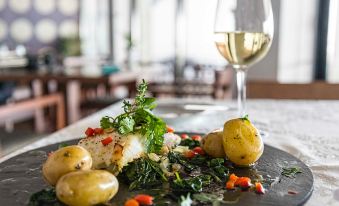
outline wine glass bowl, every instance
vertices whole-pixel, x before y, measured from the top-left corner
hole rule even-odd
[[[217,48],[220,53],[236,71],[238,95],[238,110],[239,116],[244,116],[246,109],[246,72],[249,67],[262,59],[268,52],[273,39],[274,27],[272,8],[270,0],[218,0],[214,30],[214,40]]]

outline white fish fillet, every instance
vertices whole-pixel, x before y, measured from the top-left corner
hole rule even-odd
[[[141,135],[137,134],[130,134],[126,136],[123,136],[118,133],[114,131],[112,132],[85,138],[79,141],[78,145],[82,146],[84,148],[91,154],[93,162],[93,169],[98,169],[105,168],[113,166],[117,167],[118,172],[125,166],[130,162],[144,155],[146,151],[142,139]],[[112,137],[113,141],[106,145],[104,145],[101,141],[108,137]]]

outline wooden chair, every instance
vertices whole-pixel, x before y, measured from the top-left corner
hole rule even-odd
[[[231,89],[233,78],[233,73],[232,69],[227,69],[225,70],[215,70],[214,74],[215,78],[214,83],[207,83],[202,81],[198,79],[189,81],[185,80],[178,81],[174,83],[162,83],[154,82],[150,84],[149,89],[153,96],[158,97],[162,96],[181,97],[211,97],[215,99],[223,99],[232,97],[232,93]]]
[[[288,84],[284,83],[284,84],[276,82],[268,81],[249,81],[247,85],[247,89],[248,93],[247,94],[248,98],[261,98],[284,99],[325,99],[330,100],[339,99],[339,84],[332,84],[325,82],[321,81],[304,84]]]
[[[14,117],[21,113],[29,111],[35,112],[36,111],[41,110],[47,107],[54,106],[56,106],[56,120],[55,129],[60,129],[64,127],[65,127],[65,111],[64,98],[62,94],[58,93],[53,94],[37,97],[19,102],[14,103],[1,106],[0,107],[0,119],[9,119],[9,120]],[[39,131],[41,127],[41,126],[39,121],[35,120],[35,127],[38,132],[41,132]]]

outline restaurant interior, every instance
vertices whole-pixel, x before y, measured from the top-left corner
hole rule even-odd
[[[241,69],[220,50],[217,40],[217,0],[21,0],[0,0],[0,158],[10,154],[49,135],[82,121],[114,105],[120,105],[123,99],[134,98],[137,93],[136,87],[144,80],[148,83],[147,95],[155,97],[161,102],[155,112],[163,117],[169,125],[182,117],[184,122],[198,113],[207,114],[209,110],[223,112],[236,111],[238,107],[246,108],[243,103],[235,103],[246,94],[248,103],[247,110],[240,114],[248,114],[254,118],[261,118],[254,109],[264,108],[269,112],[280,108],[271,106],[276,100],[279,105],[300,107],[300,117],[313,109],[310,102],[321,102],[323,107],[334,107],[328,113],[335,114],[339,98],[339,3],[335,0],[272,0],[273,17],[268,33],[270,34],[267,52],[248,68]],[[267,130],[265,120],[256,122]],[[242,71],[246,71],[247,76],[240,77]],[[339,201],[339,191],[333,201]],[[269,131],[267,135],[274,135],[274,131]],[[339,155],[332,147],[333,155]],[[304,126],[305,131],[313,125]],[[267,106],[259,106],[267,101]],[[184,106],[178,104],[186,101]]]

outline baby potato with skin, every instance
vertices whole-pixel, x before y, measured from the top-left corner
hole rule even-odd
[[[225,154],[223,146],[223,130],[221,129],[217,129],[213,131],[204,136],[201,142],[203,150],[209,155],[215,158],[221,158],[225,157]]]
[[[264,149],[264,145],[261,137],[258,131],[247,117],[243,118],[233,119],[228,121],[224,124],[223,137],[223,144],[226,155],[228,159],[234,163],[239,166],[248,166],[256,162],[260,158],[262,154]]]
[[[117,178],[109,172],[104,170],[89,170],[85,171],[77,171],[69,173],[61,177],[58,182],[56,186],[56,193],[59,200],[68,205],[73,206],[86,206],[95,205],[109,201],[113,197],[115,196],[118,191],[119,185]]]
[[[42,172],[43,170],[43,175],[45,179],[50,185],[54,186],[57,182],[60,177],[70,172],[78,170],[87,170],[91,169],[92,165],[92,159],[90,154],[87,150],[80,146],[74,145],[71,146],[67,146],[59,149],[51,154],[43,165]]]

